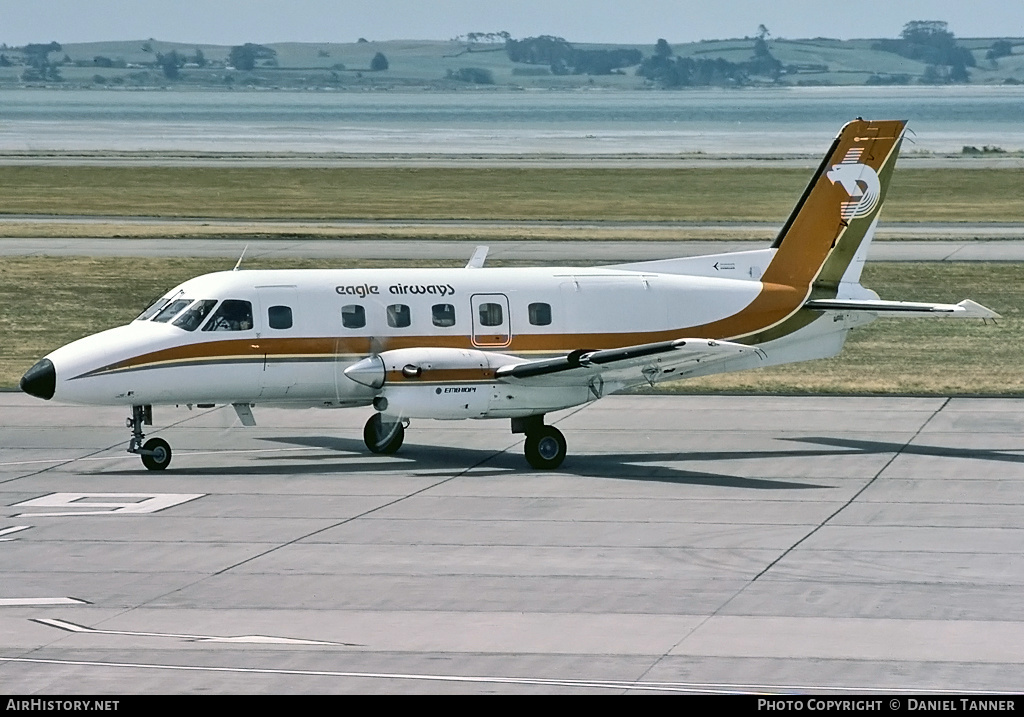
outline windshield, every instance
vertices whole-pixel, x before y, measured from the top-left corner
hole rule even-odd
[[[209,299],[211,300],[199,300],[195,302],[174,321],[172,324],[187,331],[193,331],[201,325],[203,321],[217,303],[217,300]]]
[[[134,321],[146,321],[152,319],[157,313],[162,311],[166,307],[175,299],[182,296],[184,291],[180,288],[161,296],[151,303]]]
[[[176,299],[165,306],[160,310],[152,320],[156,322],[166,323],[192,302],[192,299]]]
[[[172,296],[170,295],[162,295],[154,301],[141,313],[136,317],[135,321],[145,321],[151,318],[171,300]]]

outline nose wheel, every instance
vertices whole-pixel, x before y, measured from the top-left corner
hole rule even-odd
[[[168,443],[162,439],[158,438],[153,438],[146,442],[139,452],[144,466],[149,470],[154,471],[164,470],[169,465],[171,458],[171,449]]]
[[[144,443],[145,435],[143,431],[143,425],[152,425],[152,406],[132,406],[132,416],[126,420],[126,427],[132,429],[132,434],[127,452],[140,455],[143,464],[148,470],[157,471],[166,469],[171,460],[172,453],[169,444],[161,438],[152,438]]]

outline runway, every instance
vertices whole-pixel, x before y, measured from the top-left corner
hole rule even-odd
[[[1024,491],[1024,402],[1012,399],[683,396],[616,396],[550,417],[569,439],[569,457],[557,473],[529,471],[506,421],[414,422],[397,457],[370,456],[359,434],[369,411],[288,411],[255,407],[257,428],[242,428],[230,409],[156,408],[154,428],[176,451],[168,472],[150,473],[124,451],[128,436],[122,409],[56,406],[16,393],[0,393],[0,485],[5,513],[0,528],[0,691],[21,694],[309,693],[476,693],[789,692],[867,693],[1020,692],[1024,650]]]

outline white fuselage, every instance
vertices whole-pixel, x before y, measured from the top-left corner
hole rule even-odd
[[[345,369],[369,355],[400,350],[462,350],[443,357],[449,369],[429,390],[455,395],[461,387],[484,386],[498,364],[586,350],[614,348],[694,336],[740,340],[777,320],[750,309],[765,287],[756,277],[770,252],[751,252],[751,267],[729,267],[737,279],[643,270],[644,265],[617,268],[262,270],[214,273],[191,279],[167,294],[163,301],[179,301],[182,310],[168,312],[78,340],[49,354],[58,376],[54,399],[85,404],[283,403],[325,406],[369,404],[378,392],[344,374]],[[190,330],[180,327],[186,307],[204,300],[219,308],[228,300],[252,305],[252,324],[220,331],[201,324]],[[584,402],[589,394],[575,386],[562,397],[545,388],[551,401],[529,398],[520,410],[507,405],[502,415],[524,414]],[[488,400],[479,403],[440,417],[488,416]],[[471,370],[475,361],[488,364],[482,373]],[[715,326],[725,327],[729,334],[715,334]]]

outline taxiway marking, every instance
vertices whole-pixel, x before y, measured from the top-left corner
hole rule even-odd
[[[176,638],[199,642],[210,642],[260,644],[307,645],[336,646],[361,646],[353,644],[280,637],[259,635],[225,636],[216,636],[147,632],[108,630],[88,627],[58,619],[31,619],[35,622],[70,632],[107,635]]]
[[[0,598],[0,606],[39,606],[91,604],[87,601],[69,597],[57,597],[55,598]]]
[[[26,530],[33,526],[12,526],[4,529],[0,529],[0,542],[6,542],[16,540],[16,538],[2,537]]]
[[[405,680],[437,682],[480,683],[539,686],[544,687],[566,687],[706,694],[732,694],[805,692],[815,690],[831,693],[874,694],[918,694],[923,691],[929,694],[987,695],[996,693],[989,691],[931,688],[868,687],[825,685],[779,685],[755,684],[704,683],[558,679],[546,678],[444,675],[396,673],[351,672],[327,670],[300,670],[135,663],[64,660],[0,656],[0,662],[118,668],[247,674]]]
[[[32,513],[19,513],[14,517],[54,517],[88,515],[135,515],[152,513],[202,497],[207,494],[151,493],[54,493],[17,503],[10,507],[37,507],[74,509],[57,512]],[[101,507],[105,510],[94,510]]]

